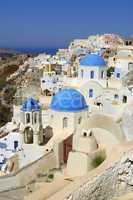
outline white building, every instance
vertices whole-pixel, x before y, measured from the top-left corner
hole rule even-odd
[[[117,52],[117,53],[116,57],[113,58],[114,64],[113,64],[115,68],[114,73],[115,77],[119,79],[123,77],[125,75],[131,70],[133,69],[133,49],[128,49],[124,48],[126,49],[122,48],[124,49],[119,49]]]
[[[63,77],[60,75],[55,75],[57,74],[53,71],[51,72],[43,72],[43,78],[41,78],[41,89],[44,94],[45,92],[46,97],[48,95],[56,94],[54,93],[58,92],[58,90],[62,89],[64,85]]]
[[[98,55],[94,54],[90,54],[81,59],[78,73],[78,77],[82,79],[95,80],[104,79],[106,78],[106,74],[107,68],[106,64],[103,58]]]

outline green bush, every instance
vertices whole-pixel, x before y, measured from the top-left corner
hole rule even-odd
[[[107,69],[107,76],[109,79],[114,71],[114,68],[112,67],[111,67]]]
[[[94,168],[98,166],[104,161],[104,157],[100,155],[97,156],[93,159],[92,164]]]
[[[48,177],[49,179],[53,179],[54,178],[54,174],[49,174]]]

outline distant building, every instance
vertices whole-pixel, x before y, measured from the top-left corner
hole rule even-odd
[[[78,73],[78,77],[82,79],[94,80],[105,79],[106,77],[107,69],[106,64],[103,58],[98,55],[94,54],[90,54],[81,59]]]
[[[56,93],[61,89],[62,89],[64,85],[64,81],[62,76],[56,75],[57,74],[53,71],[54,72],[44,72],[43,74],[43,78],[41,78],[41,90],[44,95],[49,96],[50,96]]]

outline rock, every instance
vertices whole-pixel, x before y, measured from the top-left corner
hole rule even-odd
[[[123,193],[125,193],[129,190],[133,190],[133,163],[132,165],[133,157],[133,151],[131,151],[129,152],[124,154],[120,160],[120,161],[114,164],[114,166],[108,169],[101,175],[100,175],[93,180],[88,182],[79,188],[71,194],[71,200],[112,200],[115,196],[119,196]]]

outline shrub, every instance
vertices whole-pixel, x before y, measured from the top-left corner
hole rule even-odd
[[[54,174],[49,174],[48,177],[49,179],[53,179],[54,178]]]
[[[114,68],[112,67],[111,67],[107,69],[107,76],[109,79],[114,71]]]
[[[97,167],[98,166],[104,161],[104,157],[100,155],[99,155],[95,157],[92,162],[93,167]]]

